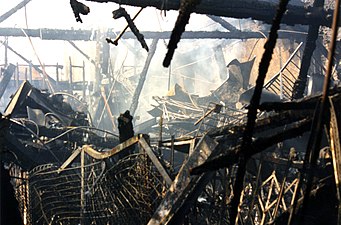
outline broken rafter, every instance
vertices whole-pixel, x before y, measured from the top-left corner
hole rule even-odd
[[[233,0],[227,1],[213,0],[202,0],[200,4],[194,9],[195,13],[243,19],[244,18],[249,18],[266,22],[267,23],[271,23],[276,11],[277,3],[252,0]],[[282,23],[290,25],[299,24],[305,25],[312,24],[317,24],[327,26],[331,26],[332,11],[321,8],[316,9],[310,8],[306,8],[303,6],[297,6],[289,5],[285,15],[282,21]],[[120,4],[143,7],[151,6],[161,10],[178,10],[180,1],[178,0],[168,0],[166,4],[163,4],[165,0],[141,0],[137,1],[133,0],[86,0],[89,1],[102,3],[113,2]]]
[[[146,49],[147,53],[149,50],[149,49],[145,41],[144,36],[140,32],[133,21],[135,17],[132,19],[125,9],[121,7],[120,8],[112,12],[114,20],[115,19],[117,19],[123,17],[125,18],[129,27],[136,37],[140,43],[143,48]],[[141,12],[143,8],[142,8],[138,14],[136,16]],[[108,43],[111,43],[108,39],[107,38]],[[122,33],[119,34],[122,36]],[[114,44],[116,43],[114,42],[112,43]],[[126,29],[125,27],[124,31]]]

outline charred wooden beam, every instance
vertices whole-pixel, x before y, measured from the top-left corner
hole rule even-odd
[[[312,190],[314,170],[317,166],[317,161],[321,145],[324,125],[327,123],[328,115],[331,112],[328,110],[329,104],[329,93],[331,80],[333,61],[335,53],[338,32],[338,28],[340,5],[340,0],[335,0],[335,8],[333,16],[332,31],[328,54],[328,58],[326,66],[326,74],[324,80],[323,86],[323,90],[320,103],[316,109],[314,114],[313,123],[307,146],[302,173],[303,177],[299,180],[298,185],[299,190],[304,182],[305,184],[305,189],[303,207],[303,212],[299,218],[299,223],[305,219],[302,216],[307,208],[310,196],[310,191]],[[292,219],[293,214],[291,214],[289,220],[288,225],[293,225]],[[297,201],[297,194],[294,199],[293,207],[295,206]]]
[[[315,109],[321,97],[321,93],[320,95],[309,96],[302,99],[289,102],[265,102],[261,104],[258,108],[259,110],[264,111],[276,111],[278,112],[288,110],[306,110],[306,111]],[[339,95],[341,91],[341,87],[336,87],[334,88],[329,90],[331,96],[335,95],[335,97]],[[310,113],[311,117],[312,116],[314,115]]]
[[[254,129],[255,133],[258,133],[263,131],[266,130],[283,126],[290,123],[296,122],[305,118],[313,116],[311,111],[304,111],[290,110],[288,111],[282,112],[278,114],[270,116],[269,117],[257,120],[257,122]],[[235,135],[239,137],[240,137],[242,133],[245,129],[245,125],[236,125],[232,126],[227,126],[215,129],[208,131],[208,136],[217,138],[222,135],[221,139],[228,138],[226,137],[231,137],[231,135]]]
[[[252,0],[233,0],[229,1],[211,0],[202,0],[200,4],[194,9],[195,13],[243,19],[246,18],[263,21],[270,24],[271,23],[276,11],[277,3]],[[312,24],[317,24],[331,27],[332,14],[332,10],[325,10],[322,8],[305,8],[302,6],[297,6],[289,5],[285,15],[282,21],[282,23],[290,25],[299,24],[305,25]],[[86,0],[89,1],[102,3],[113,2],[120,4],[142,7],[150,6],[162,10],[179,10],[180,0],[168,0],[166,5],[163,0],[141,0],[137,1],[133,0]]]
[[[114,20],[115,19],[117,19],[123,17],[125,18],[131,30],[134,34],[140,43],[143,48],[147,50],[148,53],[149,49],[144,39],[144,35],[142,35],[131,18],[130,16],[124,8],[120,7],[120,8],[112,12]]]
[[[86,15],[90,12],[90,8],[84,4],[80,2],[79,2],[76,0],[70,0],[70,4],[77,22],[81,22],[82,24],[82,18],[81,20],[80,14],[85,15]]]
[[[30,29],[12,28],[0,28],[0,36],[13,37],[26,37],[25,33],[30,37],[38,37],[42,39],[43,40],[75,40],[73,41],[79,40],[83,40],[87,41],[94,40],[96,40],[92,38],[93,35],[97,35],[97,32],[94,33],[93,31],[89,30],[76,30],[54,29]]]
[[[189,23],[190,16],[193,11],[194,11],[195,7],[199,4],[201,0],[180,0],[180,4],[179,13],[168,44],[167,46],[168,50],[165,57],[163,61],[163,66],[165,67],[169,67],[175,51],[180,40],[182,34],[185,30],[186,25]]]
[[[257,110],[260,103],[261,96],[266,76],[277,40],[278,35],[277,32],[279,30],[281,21],[283,16],[286,11],[289,0],[280,0],[270,31],[269,37],[266,42],[264,46],[264,51],[259,65],[259,69],[258,76],[256,80],[256,85],[250,103],[248,110],[247,117],[247,121],[241,145],[239,160],[236,176],[233,188],[234,195],[231,201],[231,210],[230,223],[235,224],[238,212],[238,206],[240,202],[241,193],[243,188],[243,182],[246,170],[246,165],[248,160],[251,155],[248,154],[248,150],[250,149],[252,142],[252,136],[253,134],[257,116]]]
[[[249,157],[254,155],[263,151],[269,147],[279,142],[296,137],[303,134],[305,132],[309,131],[312,121],[309,119],[304,119],[298,122],[297,122],[292,125],[287,129],[285,131],[279,132],[274,135],[267,137],[263,137],[255,139],[251,144],[249,149],[244,153]],[[241,153],[241,145],[236,145],[238,146],[226,150],[226,143],[221,141],[214,151],[222,152],[216,156],[208,160],[200,166],[194,167],[190,170],[192,175],[197,175],[206,172],[230,166],[237,163]]]
[[[124,35],[124,34],[129,27],[129,22],[128,25],[119,33],[120,34],[116,36],[115,40],[111,40],[110,38],[106,38],[106,40],[107,42],[115,45],[116,47],[118,44],[119,39]],[[143,9],[142,7],[133,18],[132,18],[130,23],[134,23],[133,22],[142,11]]]
[[[97,36],[99,35],[99,31],[83,30],[76,30],[54,29],[24,29],[25,33],[20,28],[0,28],[0,36],[11,37],[26,37],[25,32],[29,37],[35,37],[39,38],[43,40],[52,40],[89,41],[95,41]],[[201,31],[185,31],[180,38],[185,39],[252,39],[265,38],[260,32],[245,31],[227,32],[211,31],[213,32]],[[146,39],[153,39],[157,38],[162,39],[170,39],[171,31],[158,32],[148,31],[144,31],[143,34]],[[287,32],[283,31],[279,33],[279,38],[287,39],[290,38],[298,40],[302,40],[307,34],[300,32]],[[122,38],[125,39],[136,39],[135,35],[130,31],[123,33]],[[108,36],[114,36],[116,32],[112,31],[108,31]],[[267,31],[262,31],[263,33],[267,33]]]
[[[308,34],[306,38],[306,42],[305,49],[304,48],[301,64],[301,66],[297,80],[296,80],[293,88],[292,99],[299,99],[303,97],[306,86],[307,80],[307,76],[310,65],[311,59],[313,55],[313,53],[316,47],[316,41],[318,38],[319,30],[320,26],[314,24],[309,26]],[[316,7],[323,7],[324,3],[324,0],[315,0],[313,6]]]

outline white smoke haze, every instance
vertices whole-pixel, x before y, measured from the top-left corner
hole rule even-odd
[[[172,87],[177,83],[190,93],[201,96],[208,95],[213,90],[220,86],[223,81],[228,77],[228,71],[221,73],[214,56],[216,46],[221,46],[224,57],[225,65],[236,58],[245,57],[244,40],[207,39],[199,40],[181,40],[173,58],[170,69],[162,67],[162,62],[167,51],[168,38],[164,40],[159,40],[156,52],[151,62],[148,73],[139,101],[139,106],[135,115],[142,117],[137,124],[150,117],[146,112],[154,102],[152,96],[165,96]],[[26,7],[26,17],[24,7],[0,24],[1,28],[26,28],[37,29],[41,28],[99,30],[104,32],[109,29],[119,32],[127,25],[124,18],[114,20],[111,13],[120,6],[114,3],[99,3],[82,1],[90,7],[90,13],[86,15],[81,15],[83,23],[76,22],[68,0],[32,0]],[[147,53],[136,40],[120,40],[118,46],[110,45],[112,75],[119,81],[126,84],[128,92],[132,95],[147,57]],[[82,65],[84,60],[87,81],[95,81],[95,66],[68,43],[64,41],[41,40],[40,38],[32,38],[33,44],[39,58],[45,64],[57,64],[64,65],[64,69],[60,73],[60,80],[67,80],[69,75],[69,57],[74,65]],[[167,11],[165,17],[163,12],[147,6],[141,13],[134,22],[141,32],[146,31],[172,31],[179,12],[173,11]],[[189,23],[186,27],[186,31],[225,31],[227,30],[204,15],[192,14]],[[9,45],[36,64],[38,64],[38,60],[28,39],[8,37]],[[96,59],[96,41],[74,41],[75,44],[94,60]],[[247,20],[226,19],[238,29],[249,30],[254,23]],[[0,15],[6,12],[19,3],[22,0],[0,0]],[[8,55],[8,62],[15,63],[25,63],[9,50]],[[123,6],[132,17],[139,11],[138,7]],[[81,80],[81,70],[75,69],[72,71],[76,76],[74,80]],[[4,64],[4,48],[3,45],[0,49],[0,64]],[[126,100],[127,104],[118,110],[122,112],[129,108],[130,100]],[[147,44],[151,45],[152,40],[146,40]],[[51,76],[55,78],[54,71],[51,71]],[[0,37],[1,41],[5,41],[5,37]],[[132,47],[135,52],[130,51]]]

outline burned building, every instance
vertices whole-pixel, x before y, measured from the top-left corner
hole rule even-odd
[[[6,4],[6,10],[0,13],[0,49],[3,53],[0,59],[0,123],[1,199],[0,212],[1,224],[146,224],[150,225],[163,224],[300,224],[339,224],[340,218],[340,110],[341,100],[340,73],[340,50],[338,34],[338,19],[339,1],[237,0],[230,1],[182,0],[101,1],[97,0],[73,1],[68,4],[58,2],[42,10],[46,4],[38,0]],[[53,27],[30,27],[30,20],[41,26],[47,14],[52,17],[60,12],[56,9],[69,10]],[[24,17],[23,28],[13,24],[16,14]],[[89,29],[93,18],[101,27]],[[38,5],[40,10],[36,17],[29,16]],[[64,28],[71,24],[77,28]]]

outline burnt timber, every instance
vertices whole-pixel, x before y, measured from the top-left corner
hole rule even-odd
[[[215,1],[207,0],[202,0],[200,4],[194,10],[195,13],[210,15],[221,16],[233,18],[244,19],[250,18],[256,20],[262,21],[266,23],[271,23],[276,11],[277,5],[276,3],[270,2],[250,0],[239,0],[225,1],[213,0]],[[301,6],[297,6],[289,5],[286,14],[283,19],[282,23],[290,25],[300,24],[305,25],[312,24],[316,24],[331,27],[332,11],[326,11],[322,8],[316,9],[310,8],[306,9]],[[178,10],[180,5],[180,0],[170,0],[166,1],[158,0],[143,0],[139,1],[129,0],[86,0],[89,1],[103,3],[114,2],[119,4],[143,7],[154,7],[160,10]]]
[[[187,224],[249,224],[258,225],[269,224],[328,225],[341,224],[340,165],[341,146],[339,130],[340,122],[341,86],[326,87],[323,94],[317,94],[294,101],[290,101],[298,73],[289,71],[289,64],[295,64],[293,58],[300,54],[302,42],[296,46],[288,60],[268,82],[264,80],[272,54],[265,54],[268,62],[260,65],[260,74],[255,87],[249,88],[250,72],[255,59],[241,63],[236,60],[227,65],[236,69],[222,85],[207,96],[201,97],[189,93],[176,84],[173,95],[154,98],[158,105],[148,112],[154,117],[146,126],[154,129],[151,136],[130,131],[132,135],[123,140],[113,133],[94,127],[87,107],[73,95],[72,76],[70,76],[69,93],[60,94],[37,89],[25,80],[13,97],[0,121],[1,159],[14,184],[19,211],[28,224]],[[236,18],[253,18],[269,23],[274,16],[276,5],[268,2],[252,1],[213,2],[203,0],[194,12],[213,15],[227,14]],[[289,5],[282,22],[289,24],[309,24],[315,40],[318,26],[330,26],[331,11]],[[153,42],[136,86],[130,109],[134,117],[141,93],[159,38],[169,38],[170,32],[152,32],[148,38],[153,38]],[[230,32],[188,32],[188,38],[218,38],[225,35],[234,38],[258,38],[255,32],[241,32],[225,25]],[[120,4],[151,6],[165,10],[179,8],[179,1],[119,1]],[[321,136],[321,142],[312,146],[308,139],[316,135],[314,116],[322,98],[325,102],[322,114],[324,118],[317,130]],[[101,85],[101,93],[104,104],[101,119],[105,108],[114,130],[115,122],[109,101],[114,84],[107,95],[108,85]],[[59,31],[56,37],[65,40],[90,40],[89,32],[82,36],[82,31]],[[237,98],[245,88],[248,93],[256,92],[259,96],[253,97],[246,108],[236,109]],[[296,67],[307,72],[315,45],[307,43],[306,62]],[[44,34],[39,28],[28,35],[52,41],[54,29]],[[277,38],[273,31],[265,48],[272,52]],[[4,70],[3,81],[5,87],[13,71]],[[313,149],[315,163],[306,164],[309,152]],[[262,102],[263,93],[273,97],[274,102]],[[96,62],[71,43],[85,57],[96,66]],[[13,30],[12,36],[23,35],[22,30]],[[83,96],[85,99],[85,79],[83,62]],[[123,38],[135,38],[131,32]],[[331,57],[329,67],[326,78],[330,75]],[[130,124],[133,117],[129,117],[128,121],[121,120]],[[276,27],[281,22],[277,16]],[[169,133],[165,140],[166,127]],[[280,1],[282,6],[288,1]],[[186,31],[181,37],[186,38]],[[11,185],[7,178],[6,185]],[[247,63],[248,68],[242,68]]]
[[[40,29],[24,29],[25,34],[22,29],[16,28],[0,28],[0,36],[13,37],[26,37],[25,33],[29,36],[39,38],[42,40],[60,40],[81,41],[79,40],[88,41],[92,41],[96,40],[96,37],[100,35],[99,32],[88,30],[70,30],[46,29],[48,28]],[[230,32],[210,31],[212,32],[204,31],[185,31],[182,36],[183,39],[203,39],[207,38],[216,39],[252,39],[265,38],[262,34],[258,32],[246,31],[236,31]],[[169,31],[160,32],[148,31],[144,31],[143,34],[146,39],[153,39],[157,38],[162,39],[169,39],[171,32]],[[284,32],[279,32],[279,38],[284,39],[289,38],[302,39],[306,34],[305,32],[295,33],[296,32],[291,33],[283,31]],[[128,31],[123,34],[122,38],[127,39],[135,39],[135,36],[132,32]],[[107,36],[115,36],[115,32],[111,30],[107,30]]]

